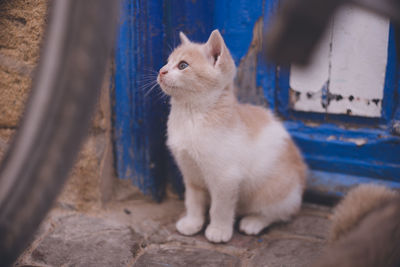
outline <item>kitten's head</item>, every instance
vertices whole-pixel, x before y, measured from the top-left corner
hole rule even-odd
[[[235,64],[227,48],[221,35],[218,30],[214,30],[205,44],[192,43],[181,31],[180,34],[181,44],[172,52],[168,59],[168,63],[160,69],[157,80],[163,91],[174,97],[191,97],[214,92],[221,91],[232,82],[236,72]]]

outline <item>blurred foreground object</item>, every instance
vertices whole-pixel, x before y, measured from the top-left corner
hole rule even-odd
[[[322,255],[319,261],[312,266],[325,267],[335,266],[348,267],[367,267],[380,266],[391,267],[400,266],[400,194],[383,186],[367,184],[358,186],[350,191],[334,210],[332,217],[332,226],[330,236],[330,244]]]
[[[11,265],[27,245],[60,191],[88,130],[89,123],[97,101],[107,64],[111,55],[115,29],[117,25],[118,1],[98,0],[69,0],[71,1],[57,0],[51,2],[50,16],[40,60],[33,80],[33,84],[22,122],[19,126],[18,131],[0,167],[0,266]]]
[[[285,64],[294,63],[302,65],[306,65],[309,61],[313,51],[322,37],[332,17],[339,6],[350,3],[355,4],[388,17],[398,25],[400,21],[400,0],[297,0],[286,0],[283,3],[264,36],[265,44],[264,49],[267,59],[273,61],[278,64]]]

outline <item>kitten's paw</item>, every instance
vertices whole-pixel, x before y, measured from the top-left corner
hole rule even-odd
[[[211,242],[215,243],[228,242],[232,237],[233,232],[233,228],[231,227],[217,227],[210,225],[209,225],[206,230],[205,233],[206,238]]]
[[[256,235],[260,233],[268,224],[265,218],[261,216],[245,216],[247,217],[242,218],[240,222],[240,226],[239,227],[241,232],[243,232],[248,235]]]
[[[205,221],[201,218],[196,218],[185,216],[179,220],[178,221],[176,224],[176,228],[178,231],[179,232],[184,235],[193,235],[197,233],[202,229],[204,222]]]

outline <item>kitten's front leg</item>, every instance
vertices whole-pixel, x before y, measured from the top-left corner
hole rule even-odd
[[[190,183],[185,183],[185,199],[186,215],[176,222],[176,227],[179,232],[184,235],[193,235],[199,232],[202,228],[204,224],[205,215],[206,197],[206,192],[202,189],[194,186]]]
[[[205,234],[207,239],[211,242],[217,243],[224,242],[228,242],[232,238],[236,204],[238,197],[238,186],[234,182],[230,181],[231,182],[216,185],[212,185],[210,189],[211,198],[210,219],[210,223],[206,230]]]

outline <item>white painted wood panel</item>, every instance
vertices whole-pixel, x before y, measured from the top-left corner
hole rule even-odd
[[[370,117],[380,117],[387,61],[388,40],[389,32],[389,20],[365,10],[350,6],[342,9],[335,16],[333,30],[330,83],[329,92],[342,99],[338,101],[331,101],[327,109],[329,113],[340,113]]]
[[[297,93],[297,97],[292,97],[291,104],[295,110],[300,111],[324,112],[326,111],[321,102],[322,96],[322,88],[327,84],[329,77],[329,60],[331,37],[331,30],[328,30],[315,51],[309,65],[303,68],[295,65],[292,65],[290,69],[290,87],[292,90],[292,95]]]
[[[333,114],[344,114],[368,117],[381,117],[381,111],[386,70],[389,28],[389,21],[386,19],[362,9],[351,6],[345,6],[335,15],[331,27],[316,51],[310,65],[305,68],[300,68],[292,65],[290,72],[291,106],[296,111],[325,112]],[[325,95],[332,97],[326,109],[322,106],[322,87],[328,85]]]

